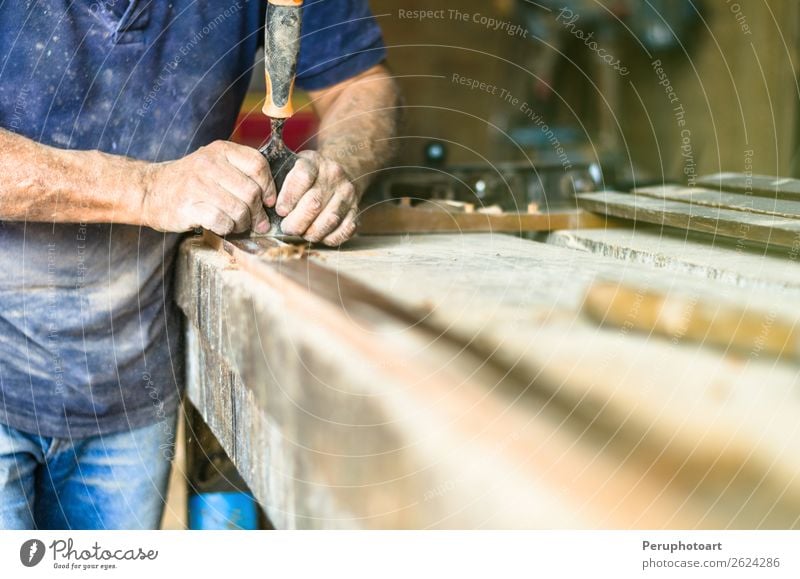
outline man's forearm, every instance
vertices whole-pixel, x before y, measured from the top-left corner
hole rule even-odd
[[[96,151],[81,151],[63,150],[43,145],[0,128],[0,220],[11,221],[107,223],[111,222],[136,224],[141,211],[141,177],[146,167],[145,163]]]
[[[15,221],[65,223],[117,223],[150,227],[159,231],[180,232],[202,227],[223,235],[253,229],[263,234],[270,227],[263,204],[274,203],[275,193],[267,162],[256,149],[218,140],[179,160],[161,163],[150,163],[96,151],[63,150],[43,145],[0,128],[0,221]]]
[[[184,231],[201,226],[222,234],[254,228],[259,231],[267,225],[262,203],[270,206],[275,203],[275,192],[266,162],[256,150],[218,141],[178,161],[154,164],[94,151],[63,150],[43,145],[0,128],[0,221],[115,223],[147,226],[164,231]],[[376,171],[391,159],[397,126],[399,97],[395,84],[384,67],[377,67],[318,96],[318,106],[322,119],[319,137],[319,155],[328,159],[353,182],[349,197],[357,203]],[[338,224],[348,212],[346,186],[337,205],[332,207]],[[331,235],[330,242],[340,242],[352,234],[354,213],[338,235]],[[336,183],[336,171],[316,175]]]
[[[322,111],[322,117],[318,140],[320,154],[339,163],[352,179],[361,195],[374,176],[374,172],[386,165],[391,159],[395,150],[395,140],[399,116],[399,94],[396,84],[384,67],[377,67],[371,71],[354,79],[329,95],[327,104]]]

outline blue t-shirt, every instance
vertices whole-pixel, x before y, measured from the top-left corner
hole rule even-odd
[[[263,42],[263,0],[39,0],[35,2],[5,2],[0,10],[0,127],[59,148],[102,151],[150,161],[177,159],[212,141],[230,137],[251,75],[256,51]],[[0,423],[43,436],[78,437],[114,432],[158,422],[176,407],[183,380],[180,324],[172,299],[172,271],[180,235],[123,225],[29,223],[0,221]],[[365,0],[306,0],[296,86],[306,89],[323,89],[369,68],[385,58],[381,34]],[[50,179],[55,185],[60,177],[55,167]]]

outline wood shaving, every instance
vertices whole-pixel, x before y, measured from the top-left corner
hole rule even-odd
[[[310,253],[307,245],[293,244],[288,244],[278,247],[274,247],[267,250],[262,254],[263,258],[270,261],[299,260],[307,258]]]

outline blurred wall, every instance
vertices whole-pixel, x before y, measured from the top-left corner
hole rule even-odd
[[[784,176],[797,175],[796,156],[799,92],[796,77],[798,70],[798,30],[800,23],[800,3],[790,0],[776,0],[738,3],[719,0],[705,3],[707,13],[690,40],[686,51],[662,57],[663,67],[679,99],[677,104],[668,102],[666,90],[659,84],[653,62],[628,38],[624,45],[630,61],[633,86],[626,87],[622,100],[624,134],[637,164],[654,176],[685,177],[694,162],[699,175],[721,171],[743,171]],[[678,103],[685,111],[685,127],[679,127],[675,109]]]
[[[798,120],[797,48],[800,25],[800,3],[793,0],[765,0],[757,2],[714,0],[693,3],[704,8],[695,26],[676,49],[662,53],[645,50],[625,20],[623,0],[582,0],[587,8],[571,26],[558,23],[567,42],[558,45],[512,29],[519,22],[513,0],[469,0],[426,2],[418,0],[373,0],[372,5],[386,34],[391,66],[405,92],[407,111],[402,161],[419,163],[423,142],[431,137],[451,141],[451,162],[474,162],[526,158],[503,131],[508,127],[531,121],[521,109],[524,103],[551,123],[577,125],[593,151],[608,149],[616,152],[624,173],[630,179],[689,180],[693,176],[724,170],[786,175],[797,174],[795,155]],[[595,36],[599,41],[591,49],[574,36],[584,26],[589,31],[590,10],[622,14],[612,34]],[[616,57],[629,74],[623,76],[599,59],[596,48]],[[536,93],[544,83],[556,91],[549,107],[537,102]],[[438,17],[422,17],[414,11],[440,10]],[[544,70],[555,61],[556,78],[549,78]],[[551,2],[554,19],[559,5]]]
[[[453,82],[453,74],[476,79],[490,85],[511,89],[510,83],[524,82],[527,73],[519,68],[512,57],[514,50],[526,50],[530,43],[500,30],[494,31],[470,20],[474,14],[482,14],[494,18],[502,18],[502,4],[486,0],[460,0],[451,2],[411,0],[372,1],[372,5],[382,27],[389,47],[389,62],[403,89],[407,106],[402,157],[406,163],[419,162],[424,142],[431,137],[454,142],[450,148],[452,161],[480,162],[485,155],[493,159],[490,142],[494,136],[490,124],[496,117],[505,115],[505,108],[497,97],[479,89],[472,89]],[[418,10],[445,10],[446,18],[415,18],[403,15]],[[449,12],[451,9],[467,15],[467,22]]]

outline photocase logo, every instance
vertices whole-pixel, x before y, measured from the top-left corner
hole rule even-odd
[[[44,543],[37,539],[32,539],[24,542],[20,549],[20,559],[22,564],[27,567],[33,567],[41,562],[45,554],[46,549]]]

